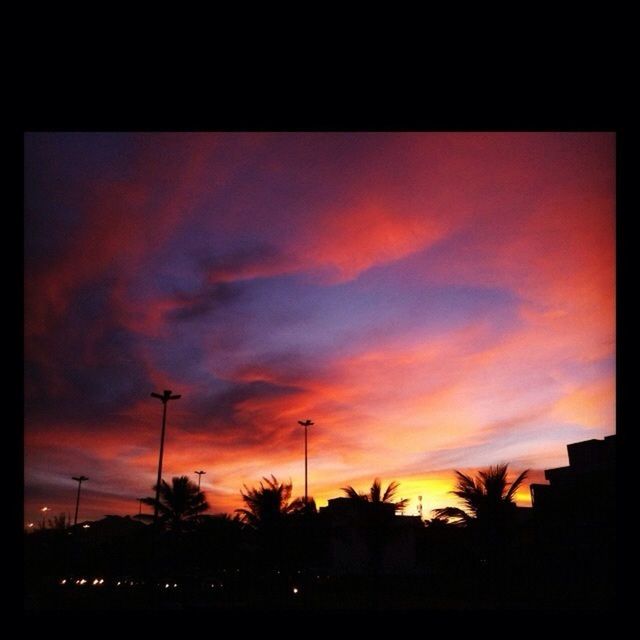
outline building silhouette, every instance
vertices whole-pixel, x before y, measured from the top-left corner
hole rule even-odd
[[[531,488],[535,533],[533,556],[538,566],[530,569],[530,574],[538,573],[538,591],[552,601],[568,606],[597,608],[611,606],[615,598],[616,539],[616,436],[612,435],[601,440],[593,439],[567,445],[569,466],[545,470],[545,477],[550,484],[532,484]]]
[[[610,435],[601,440],[593,439],[567,445],[569,466],[544,470],[545,478],[550,484],[531,484],[532,506],[538,520],[571,527],[573,534],[595,526],[605,527],[613,522],[615,514],[616,490],[615,476],[616,464],[616,435]]]
[[[416,568],[418,548],[424,528],[424,524],[419,516],[408,516],[396,515],[394,505],[389,503],[360,501],[343,497],[328,500],[328,506],[320,508],[319,513],[326,540],[328,570],[340,574],[394,574],[410,572]]]

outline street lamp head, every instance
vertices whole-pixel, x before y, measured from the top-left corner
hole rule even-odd
[[[311,420],[307,419],[306,421],[300,421],[299,419],[298,423],[302,426],[306,427],[313,426],[314,424]]]
[[[87,481],[89,478],[85,476],[82,475],[78,477],[72,477],[72,481],[73,480],[80,482]]]
[[[166,404],[170,400],[174,400],[182,398],[180,394],[172,395],[172,390],[164,390],[163,394],[160,394],[153,392],[150,395],[155,398],[159,399]]]
[[[200,475],[202,474],[206,474],[206,471],[201,470],[199,471],[195,471],[193,472]]]

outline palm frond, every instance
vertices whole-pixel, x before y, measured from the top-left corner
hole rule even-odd
[[[381,483],[380,478],[375,478],[370,489],[369,496],[371,502],[381,502]]]
[[[368,496],[364,494],[360,493],[354,488],[352,486],[342,487],[341,489],[346,495],[348,497],[355,500],[360,500],[364,501],[368,500]]]
[[[435,529],[435,530],[443,528],[452,527],[458,527],[464,524],[458,520],[454,521],[450,521],[445,517],[440,516],[436,514],[431,520],[425,520],[425,526]]]
[[[434,509],[432,511],[436,516],[436,518],[443,518],[447,520],[453,520],[453,524],[469,524],[473,519],[470,515],[460,508],[454,507],[447,507]]]
[[[476,490],[477,486],[475,480],[470,476],[463,473],[458,470],[454,470],[457,477],[457,484],[456,486],[458,491]]]
[[[488,470],[482,471],[478,473],[485,494],[492,499],[497,500],[501,499],[506,491],[507,481],[507,464],[502,463],[497,465],[488,467]]]
[[[396,481],[391,481],[387,487],[382,498],[382,502],[391,502],[399,487],[399,483]]]
[[[142,498],[141,502],[157,509],[159,521],[165,526],[176,531],[187,529],[197,522],[203,512],[207,510],[209,506],[204,493],[198,489],[197,485],[186,476],[173,477],[170,484],[163,479],[159,486],[155,485],[153,489],[158,491],[158,501],[153,497]]]
[[[433,510],[438,516],[456,519],[460,523],[470,523],[473,519],[482,524],[485,531],[492,531],[491,535],[498,536],[515,524],[515,505],[514,498],[517,491],[528,474],[528,470],[523,471],[512,483],[508,483],[508,463],[500,463],[478,471],[475,478],[460,471],[455,470],[456,480],[455,488],[450,492],[458,497],[464,505],[464,509],[453,507]]]
[[[270,478],[263,477],[258,488],[250,488],[244,485],[244,491],[240,491],[245,508],[236,510],[238,517],[244,522],[257,529],[271,528],[284,517],[301,509],[304,505],[304,501],[298,499],[290,501],[292,490],[292,482],[282,483],[272,474]]]
[[[368,494],[359,492],[355,488],[351,486],[342,487],[341,489],[348,498],[365,502],[395,504],[397,510],[403,510],[409,502],[408,498],[394,503],[393,499],[397,492],[400,484],[396,481],[391,481],[383,493],[382,486],[380,478],[376,477],[371,486]]]
[[[522,483],[527,477],[530,469],[526,469],[512,482],[510,487],[507,493],[505,498],[509,501],[513,501],[516,493],[518,489]]]

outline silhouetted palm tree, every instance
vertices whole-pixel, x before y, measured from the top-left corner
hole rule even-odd
[[[524,471],[510,484],[507,479],[508,464],[500,464],[479,472],[475,478],[457,471],[457,482],[455,490],[451,492],[463,502],[465,509],[450,507],[433,510],[437,517],[443,517],[465,526],[469,531],[475,552],[488,571],[488,592],[494,595],[501,593],[503,582],[502,578],[511,546],[515,538],[516,514],[515,494],[528,473],[528,469]]]
[[[158,518],[161,525],[172,531],[182,531],[193,527],[198,521],[200,515],[209,508],[204,492],[200,491],[195,483],[186,476],[174,477],[170,486],[166,481],[161,480],[158,505]],[[142,498],[143,503],[154,507],[156,502],[154,497]],[[135,517],[144,520],[152,520],[153,516],[145,513]]]
[[[375,478],[368,494],[359,492],[351,486],[343,487],[341,490],[350,498],[354,500],[359,500],[364,502],[377,503],[393,504],[396,511],[403,511],[409,503],[409,499],[404,499],[397,501],[393,500],[399,487],[399,483],[395,481],[390,482],[383,494],[380,478]]]
[[[310,511],[315,511],[315,503],[310,497],[306,508],[303,497],[291,501],[292,483],[280,483],[272,474],[270,478],[264,477],[258,488],[249,489],[246,485],[240,493],[246,507],[235,510],[247,527],[245,531],[250,549],[253,545],[254,552],[253,561],[259,565],[282,566],[292,563],[299,559],[301,542],[300,527],[308,519],[299,517]]]
[[[511,484],[507,480],[508,464],[500,464],[479,472],[475,478],[456,470],[457,481],[456,489],[451,492],[462,500],[467,510],[456,507],[447,507],[432,510],[437,518],[443,518],[451,519],[453,524],[463,524],[467,525],[473,522],[492,524],[497,526],[515,517],[516,506],[514,501],[515,495],[522,482],[527,476],[528,470],[523,471]]]
[[[285,516],[305,510],[304,499],[298,498],[290,502],[292,490],[292,483],[281,483],[271,474],[271,478],[263,477],[264,484],[260,482],[259,488],[249,488],[244,486],[246,493],[241,491],[241,496],[247,508],[235,509],[243,521],[251,527],[257,530],[268,528],[281,522]],[[310,498],[307,509],[315,508],[314,498]]]
[[[343,487],[342,491],[355,503],[357,516],[356,523],[356,529],[360,538],[366,546],[368,559],[368,569],[371,573],[372,580],[371,587],[372,606],[376,609],[380,607],[380,594],[379,578],[382,572],[385,554],[397,541],[398,530],[395,526],[395,511],[403,511],[409,503],[409,499],[394,500],[400,483],[391,481],[383,492],[380,478],[375,478],[368,494],[359,492],[351,486]]]

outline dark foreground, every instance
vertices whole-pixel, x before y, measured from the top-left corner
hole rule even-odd
[[[324,574],[303,575],[301,571],[289,575],[244,573],[239,570],[229,570],[208,578],[166,577],[145,580],[131,576],[102,577],[92,575],[42,578],[39,584],[26,585],[25,609],[34,611],[75,610],[210,610],[331,610],[336,611],[363,610],[481,610],[485,609],[516,610],[540,609],[549,610],[593,610],[608,609],[613,606],[614,594],[610,585],[595,584],[549,585],[545,590],[524,582],[519,588],[507,587],[486,576],[465,585],[440,584],[429,576],[378,577],[364,576],[339,576]]]

